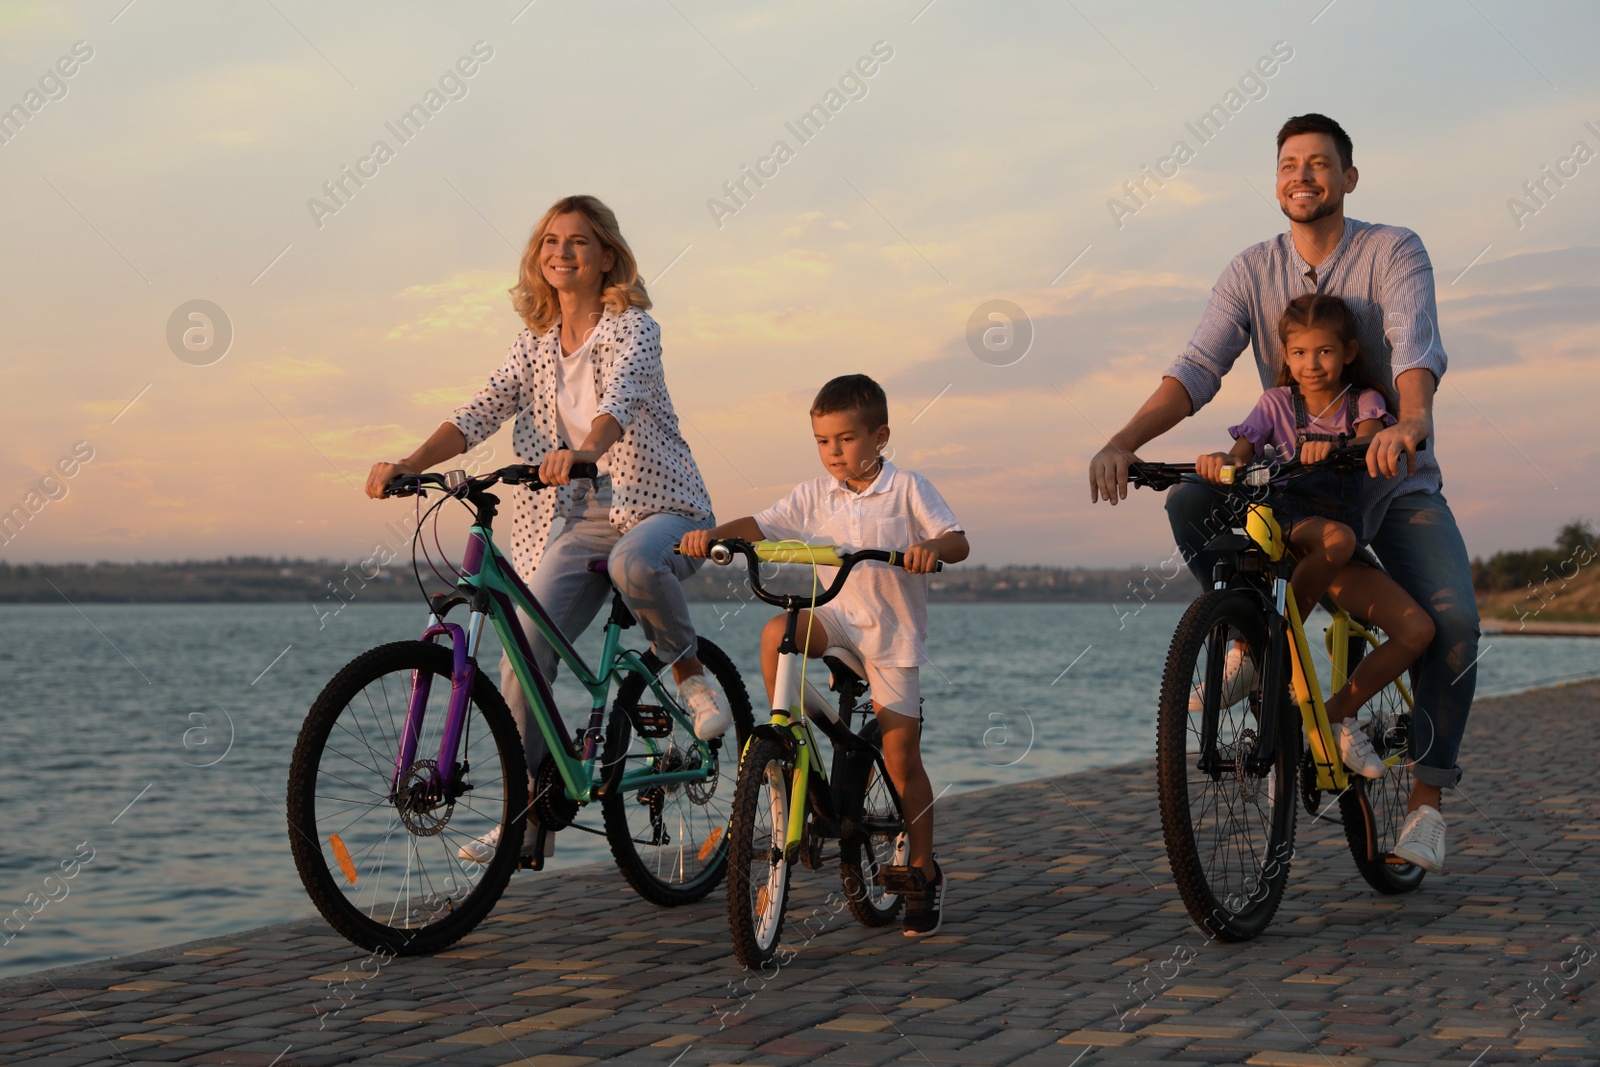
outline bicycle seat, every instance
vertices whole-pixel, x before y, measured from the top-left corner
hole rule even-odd
[[[591,573],[604,574],[608,574],[608,558],[591,559],[586,565],[586,570]]]
[[[852,650],[842,646],[829,646],[823,653],[824,660],[834,673],[833,688],[838,689],[844,684],[853,681],[864,681],[866,672],[864,665],[857,654]],[[840,671],[845,672],[845,678],[837,677]]]

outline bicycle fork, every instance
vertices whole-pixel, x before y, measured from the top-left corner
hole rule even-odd
[[[449,638],[452,654],[451,693],[435,764],[422,784],[429,799],[452,801],[460,794],[457,758],[467,716],[467,706],[476,680],[477,668],[475,652],[483,631],[484,613],[473,610],[466,629],[456,623],[442,622],[435,614],[420,640],[435,643],[440,636]],[[414,675],[392,780],[392,794],[398,796],[411,776],[415,764],[433,679],[430,672],[416,671]]]

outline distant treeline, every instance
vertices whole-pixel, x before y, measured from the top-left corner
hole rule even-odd
[[[1474,587],[1481,595],[1518,590],[1554,579],[1571,579],[1597,558],[1596,532],[1586,520],[1576,519],[1560,528],[1554,547],[1498,552],[1486,559],[1474,558],[1471,563]]]
[[[0,603],[110,602],[145,603],[254,602],[309,602],[334,610],[343,603],[398,602],[418,599],[419,593],[411,569],[284,558],[230,557],[218,560],[153,563],[42,564],[12,565],[0,561]],[[1187,603],[1199,593],[1200,585],[1175,563],[1164,570],[1060,568],[1037,566],[957,566],[930,578],[931,597],[936,601]],[[750,598],[741,570],[707,565],[684,585],[690,600],[705,602]],[[810,585],[798,568],[785,568],[792,574],[787,583],[797,589]],[[445,587],[429,575],[429,592]]]

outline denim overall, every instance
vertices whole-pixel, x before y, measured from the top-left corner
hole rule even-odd
[[[1286,533],[1300,522],[1312,517],[1320,517],[1345,524],[1355,532],[1360,545],[1364,546],[1361,498],[1365,471],[1358,471],[1311,468],[1296,476],[1274,494],[1274,510]],[[1358,422],[1357,391],[1352,387],[1346,394],[1346,406],[1351,434],[1324,434],[1309,432],[1309,415],[1299,387],[1296,382],[1291,387],[1296,429],[1296,457],[1307,441],[1328,441],[1340,447],[1348,442]]]

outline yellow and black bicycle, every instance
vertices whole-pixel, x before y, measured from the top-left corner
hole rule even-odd
[[[1373,780],[1347,773],[1326,713],[1315,658],[1288,579],[1295,565],[1266,497],[1268,484],[1310,469],[1293,462],[1252,464],[1237,470],[1231,484],[1220,486],[1223,520],[1206,549],[1218,555],[1210,588],[1183,615],[1170,646],[1162,684],[1158,720],[1158,778],[1163,831],[1173,877],[1190,916],[1206,936],[1228,942],[1250,939],[1267,927],[1281,902],[1294,853],[1296,804],[1325,819],[1337,807],[1358,869],[1371,886],[1385,894],[1410,893],[1423,881],[1423,870],[1391,855],[1404,820],[1412,779],[1408,754],[1414,701],[1403,677],[1382,690],[1362,708],[1357,721],[1386,765],[1385,774]],[[1324,633],[1325,662],[1336,693],[1365,653],[1381,644],[1382,632],[1324,597],[1332,621]],[[1134,463],[1128,477],[1134,484],[1160,490],[1197,478],[1193,464]],[[1365,443],[1341,447],[1315,469],[1364,469]]]

